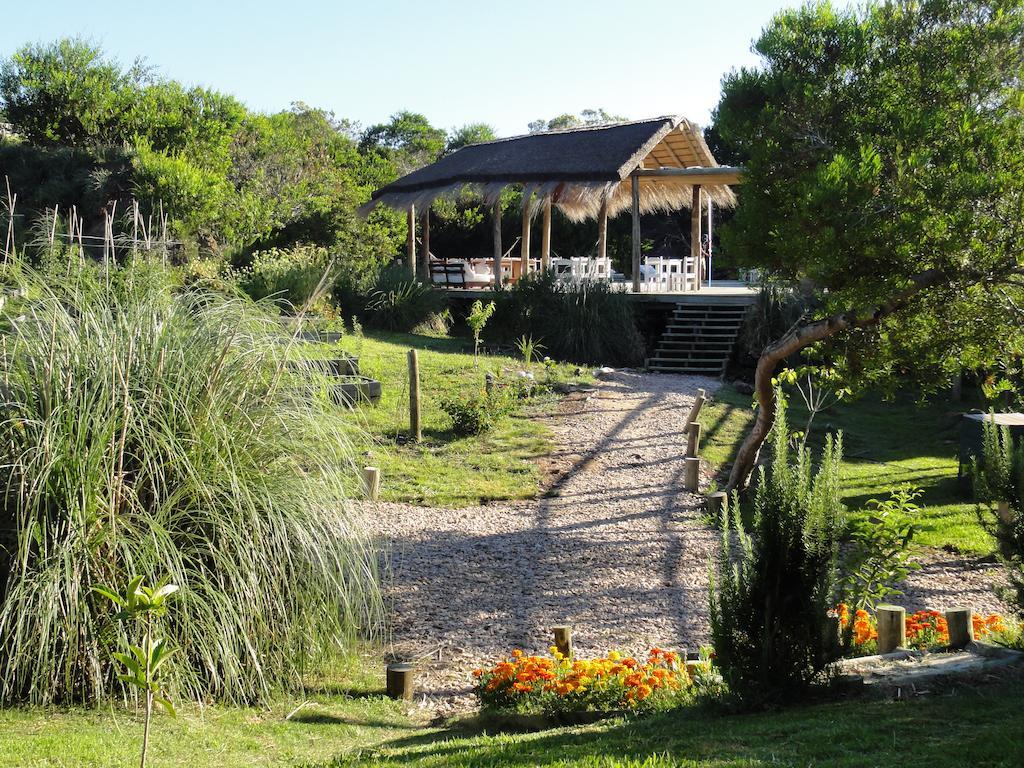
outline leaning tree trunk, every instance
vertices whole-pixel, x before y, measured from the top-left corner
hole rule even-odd
[[[755,377],[755,395],[758,405],[755,423],[745,438],[736,456],[725,491],[730,493],[745,488],[756,465],[760,450],[774,423],[777,405],[773,378],[780,363],[811,344],[831,337],[846,330],[874,325],[905,306],[924,289],[936,284],[940,278],[939,270],[928,270],[912,277],[910,286],[873,311],[839,313],[807,324],[796,324],[782,337],[765,348],[758,361]]]

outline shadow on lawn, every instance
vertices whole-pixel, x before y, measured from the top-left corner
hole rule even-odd
[[[580,728],[564,728],[532,734],[488,738],[487,734],[464,725],[441,731],[429,731],[388,741],[369,752],[339,756],[312,768],[337,768],[361,765],[408,765],[423,762],[432,765],[521,767],[551,765],[617,765],[616,760],[658,768],[679,765],[710,767],[776,765],[874,766],[884,764],[915,765],[956,764],[956,753],[975,766],[1017,766],[1024,762],[1024,732],[1016,726],[1024,716],[1024,700],[1018,694],[1019,681],[1008,680],[968,691],[958,691],[899,703],[859,699],[805,706],[779,712],[727,715],[696,708]]]

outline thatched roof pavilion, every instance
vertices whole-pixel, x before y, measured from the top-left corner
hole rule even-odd
[[[550,207],[555,206],[575,222],[597,217],[599,224],[598,257],[605,257],[607,218],[631,209],[634,219],[633,288],[639,291],[639,214],[691,209],[699,249],[702,198],[709,213],[712,205],[732,207],[736,198],[729,185],[741,182],[741,169],[718,166],[698,127],[682,117],[662,117],[648,120],[538,133],[469,145],[374,192],[370,202],[363,207],[364,214],[381,204],[409,212],[410,234],[409,238],[410,264],[415,263],[415,210],[426,211],[436,198],[457,196],[465,187],[477,191],[496,211],[495,248],[496,275],[501,275],[500,198],[502,190],[509,185],[522,186],[526,214],[523,218],[523,271],[529,271],[530,219],[539,207],[545,211],[540,263],[545,267],[550,253]],[[425,274],[429,244],[429,217],[423,216],[424,253],[420,273]]]

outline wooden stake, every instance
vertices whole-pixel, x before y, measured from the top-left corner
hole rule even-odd
[[[541,251],[541,271],[547,271],[550,267],[551,234],[552,212],[552,198],[549,196],[544,199],[542,232]]]
[[[974,640],[972,613],[971,608],[954,608],[945,612],[949,636],[949,647],[961,650]]]
[[[494,204],[492,216],[493,238],[493,242],[494,254],[493,258],[494,266],[494,285],[497,290],[502,287],[502,258],[503,254],[502,247],[501,219],[502,213],[500,198]]]
[[[906,610],[902,607],[891,605],[880,605],[876,607],[877,630],[878,637],[877,642],[879,654],[885,654],[906,646]]]
[[[552,627],[554,644],[558,651],[565,657],[569,658],[573,655],[572,632],[571,626],[565,625]]]
[[[414,665],[407,663],[393,663],[386,666],[386,690],[388,697],[395,699],[412,700],[414,692]]]
[[[702,425],[698,422],[694,422],[688,425],[688,431],[687,450],[686,454],[687,458],[693,458],[698,456],[699,452],[699,447]]]
[[[699,489],[700,465],[700,459],[695,457],[686,457],[684,460],[684,467],[685,471],[684,478],[684,486],[686,490],[695,492]]]
[[[420,411],[420,382],[418,360],[418,352],[414,349],[409,349],[408,354],[409,388],[410,422],[410,435],[415,442],[420,442],[422,438]]]
[[[689,429],[690,425],[695,422],[706,399],[706,391],[700,388],[685,422],[686,429]]]
[[[1012,525],[1014,516],[1012,510],[1008,501],[997,501],[997,514],[1001,522],[1007,525]]]
[[[368,466],[363,468],[363,479],[365,494],[369,500],[374,501],[378,499],[380,488],[380,470],[376,467]]]
[[[407,212],[407,241],[406,245],[407,249],[407,267],[411,276],[415,279],[416,275],[416,244],[415,240],[416,232],[416,219],[415,206],[410,206]]]
[[[638,294],[641,290],[641,242],[639,177],[633,173],[631,177],[632,205],[632,291]]]
[[[717,520],[722,520],[728,511],[729,499],[728,494],[722,491],[718,491],[709,495],[707,499],[707,513]]]

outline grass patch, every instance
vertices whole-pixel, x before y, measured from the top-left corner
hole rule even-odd
[[[361,372],[383,382],[382,398],[376,406],[364,405],[357,409],[355,421],[364,433],[361,446],[365,463],[374,463],[382,469],[382,499],[434,506],[462,507],[493,500],[533,498],[539,493],[540,471],[535,460],[551,452],[550,430],[539,418],[554,411],[561,397],[552,393],[536,396],[484,435],[460,438],[451,432],[451,419],[440,407],[441,399],[483,390],[486,373],[515,372],[523,367],[522,361],[506,356],[481,356],[475,367],[470,340],[399,333],[375,332],[364,337],[345,336],[337,345],[305,344],[297,352],[312,357],[331,357],[341,350],[359,357]],[[409,426],[407,352],[413,348],[419,350],[423,442],[415,444],[404,441]],[[576,366],[559,364],[552,371],[557,380],[570,380]],[[542,365],[534,363],[533,370],[539,382],[545,378]]]
[[[907,396],[888,402],[869,396],[840,404],[815,418],[810,442],[819,452],[825,432],[843,429],[845,456],[842,467],[842,499],[854,514],[860,513],[870,498],[885,498],[890,488],[906,483],[922,488],[919,544],[953,549],[964,553],[987,554],[993,550],[992,539],[977,522],[974,502],[959,488],[957,455],[960,415],[969,405],[944,403],[921,404]],[[731,462],[753,418],[750,395],[742,395],[730,387],[722,387],[702,412],[702,453],[709,462],[719,467]],[[789,416],[791,429],[802,429],[808,415],[799,398],[791,398]]]
[[[153,734],[152,768],[186,765],[247,766],[305,766],[312,768],[401,765],[428,768],[447,766],[626,768],[829,765],[844,768],[882,765],[919,766],[950,765],[951,756],[959,755],[973,766],[1019,766],[1024,760],[1024,698],[1019,696],[1019,681],[1010,681],[971,691],[949,692],[903,702],[854,700],[814,705],[779,712],[728,716],[686,709],[637,720],[614,720],[595,726],[564,728],[529,734],[491,734],[465,729],[447,730],[414,725],[403,715],[401,706],[380,696],[380,677],[363,675],[344,691],[325,686],[301,699],[279,700],[265,709],[226,708],[186,709],[177,722],[160,716]],[[140,736],[133,714],[122,710],[16,709],[0,711],[0,764],[36,768],[66,766],[114,767],[134,764]],[[288,721],[285,716],[306,699],[309,703]]]

